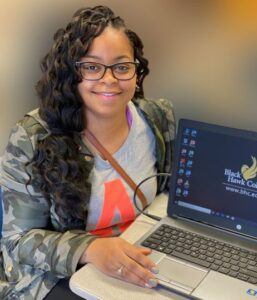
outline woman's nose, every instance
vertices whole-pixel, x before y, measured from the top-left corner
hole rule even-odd
[[[113,72],[111,68],[107,68],[105,71],[104,75],[100,80],[100,81],[105,82],[109,82],[114,83],[112,82],[117,82],[117,80],[114,76]]]

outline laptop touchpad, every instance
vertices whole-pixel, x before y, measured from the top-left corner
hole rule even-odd
[[[193,289],[201,282],[208,272],[208,271],[199,267],[191,265],[185,262],[181,262],[178,260],[165,256],[157,264],[159,271],[159,276],[157,275],[156,277],[167,282],[176,284],[178,283],[186,288]]]

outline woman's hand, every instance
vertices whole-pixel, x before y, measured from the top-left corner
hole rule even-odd
[[[140,286],[151,288],[157,286],[157,281],[154,277],[153,273],[157,273],[158,271],[154,262],[153,262],[146,256],[151,253],[151,249],[141,248],[129,243],[123,239],[118,237],[112,237],[110,238],[99,238],[93,241],[82,255],[79,262],[80,264],[91,263],[95,265],[99,270],[106,274]]]

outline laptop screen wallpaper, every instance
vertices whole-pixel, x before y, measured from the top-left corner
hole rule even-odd
[[[254,139],[245,138],[234,135],[225,134],[218,132],[191,127],[182,127],[181,136],[179,140],[179,157],[177,165],[175,168],[176,178],[174,193],[174,202],[179,205],[224,219],[240,222],[240,220],[255,224],[257,223],[256,213],[257,211],[257,141]]]

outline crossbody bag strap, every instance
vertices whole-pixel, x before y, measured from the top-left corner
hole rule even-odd
[[[137,186],[135,182],[132,179],[120,165],[113,157],[104,147],[90,131],[86,129],[84,132],[85,136],[89,141],[89,142],[100,152],[104,159],[108,160],[109,162],[113,167],[123,178],[132,189],[134,191],[135,191]],[[137,191],[137,195],[141,201],[143,207],[144,209],[147,205],[147,201],[142,191],[138,188]]]

